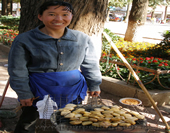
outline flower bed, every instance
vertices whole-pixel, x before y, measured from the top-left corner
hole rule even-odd
[[[5,45],[11,46],[14,39],[18,34],[18,31],[14,30],[4,29],[0,29],[0,42],[4,44]]]
[[[140,52],[138,51],[144,51],[152,48],[156,46],[156,44],[144,43],[133,43],[122,41],[121,37],[117,42],[118,36],[117,38],[114,34],[107,30],[105,30],[115,43],[117,47],[132,66],[136,72],[139,77],[145,85],[147,89],[159,89],[161,90],[166,89],[170,89],[168,85],[170,84],[170,76],[169,72],[170,68],[170,61],[168,60],[156,57],[146,57],[141,55],[135,54]],[[129,71],[125,66],[118,56],[111,47],[104,37],[103,38],[103,50],[100,62],[101,70],[103,76],[105,76],[112,77],[117,79],[121,79],[129,83],[137,86],[140,88],[136,83],[134,79]],[[114,64],[119,64],[119,66],[118,66]],[[151,69],[148,72],[147,69]],[[157,78],[159,80],[154,80]],[[115,40],[116,37],[116,42]],[[137,66],[139,67],[134,67]]]

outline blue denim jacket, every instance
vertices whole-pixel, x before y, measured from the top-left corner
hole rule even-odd
[[[66,28],[65,35],[58,39],[56,39],[41,32],[38,27],[34,29],[23,33],[18,35],[15,39],[11,47],[8,59],[8,70],[10,77],[10,85],[13,90],[17,93],[19,99],[26,99],[34,97],[29,86],[29,73],[32,72],[42,73],[47,72],[58,72],[74,70],[80,68],[87,82],[90,91],[98,91],[100,90],[99,86],[102,82],[101,73],[99,67],[99,61],[97,58],[95,50],[91,40],[89,36],[79,31],[73,30]]]

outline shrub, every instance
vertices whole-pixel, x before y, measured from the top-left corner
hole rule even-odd
[[[164,51],[159,51],[159,52],[160,57],[156,56],[156,57],[150,55],[157,55],[159,54],[155,53],[154,53],[155,48],[165,49],[169,49],[168,38],[168,34],[162,42],[167,43],[167,46],[166,44],[161,48],[163,46],[162,45],[149,43],[145,42],[136,42],[138,43],[132,42],[127,42],[125,41],[121,38],[112,33],[111,34],[108,29],[104,31],[110,36],[117,47],[131,65],[140,65],[138,66],[157,70],[157,69],[166,70],[170,70],[170,61],[162,58],[159,58],[164,56]],[[112,77],[117,79],[121,79],[117,72],[118,71],[122,77],[123,78],[127,81],[127,80],[129,76],[129,70],[125,66],[121,66],[115,67],[115,64],[111,63],[108,62],[111,60],[116,60],[120,62],[122,62],[121,60],[112,48],[110,44],[107,41],[103,35],[103,41],[102,54],[101,59],[106,59],[106,62],[104,62],[100,61],[100,68],[103,76],[107,76]],[[139,70],[134,69],[139,77],[142,81],[144,83],[146,83],[150,81],[155,77],[155,73]],[[159,77],[160,81],[163,86],[168,88],[167,84],[168,86],[170,83],[170,75],[168,74],[160,74]],[[159,84],[158,80],[155,79],[154,81],[146,85],[145,84],[146,88],[151,89],[165,89]],[[128,82],[132,84],[134,84],[135,82],[133,76],[130,76],[130,80]],[[136,85],[140,88],[137,83],[135,85]]]
[[[9,16],[2,16],[1,15],[0,20],[3,25],[1,25],[1,30],[2,28],[7,29],[18,30],[19,23],[20,19],[20,17],[14,17],[11,15],[7,15]]]

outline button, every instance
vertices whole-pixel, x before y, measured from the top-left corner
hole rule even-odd
[[[62,55],[65,53],[61,52],[59,53]]]
[[[57,41],[60,42],[60,40]]]
[[[60,63],[61,67],[63,64],[64,63]]]

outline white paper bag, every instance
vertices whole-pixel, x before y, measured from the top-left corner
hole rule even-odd
[[[49,95],[45,95],[43,100],[38,101],[36,104],[36,105],[38,109],[37,110],[39,113],[39,119],[50,119],[51,115],[54,111],[54,108],[57,108],[58,109],[56,102],[53,101]]]

